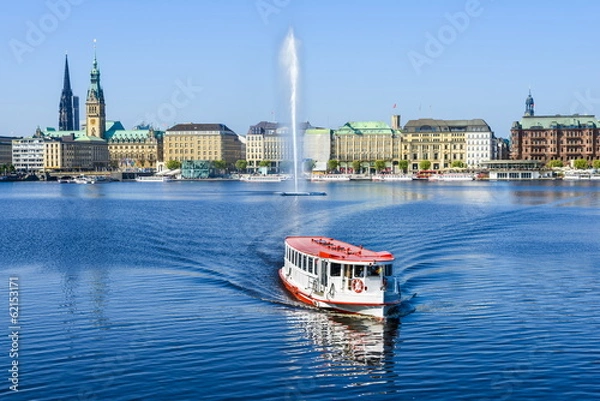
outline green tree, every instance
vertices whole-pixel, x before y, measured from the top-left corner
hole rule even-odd
[[[227,162],[223,160],[214,160],[212,163],[214,168],[217,170],[222,174],[223,172],[227,167]]]
[[[356,160],[352,162],[352,167],[355,174],[359,174],[361,172],[362,162],[358,160]]]
[[[280,168],[281,172],[288,173],[292,173],[294,168],[294,163],[291,161],[285,160],[287,161],[282,161],[280,164]]]
[[[181,168],[181,162],[176,160],[169,160],[166,164],[167,169],[172,170],[178,169]]]
[[[431,162],[428,160],[422,160],[419,164],[419,165],[420,170],[429,170],[431,167]]]
[[[400,160],[398,163],[398,168],[399,168],[404,172],[402,173],[406,173],[408,169],[409,164],[407,160]]]
[[[564,166],[562,161],[560,160],[551,160],[547,163],[547,167],[550,168],[559,168]]]
[[[338,169],[339,164],[338,160],[329,160],[327,165],[328,167],[328,171],[334,171]]]
[[[259,167],[270,167],[271,165],[271,161],[269,160],[263,160],[259,162]]]
[[[588,168],[588,163],[586,160],[582,159],[576,159],[573,163],[574,167],[577,169],[584,169]]]
[[[305,159],[303,166],[303,171],[307,172],[311,172],[315,167],[316,166],[316,162],[314,160],[310,159],[306,160]]]
[[[386,168],[386,162],[383,160],[376,160],[374,164],[375,170],[378,172],[380,172]]]
[[[242,159],[235,161],[235,166],[239,173],[244,172],[245,172],[247,168],[247,164],[248,164],[246,160],[240,160]]]
[[[600,160],[594,160],[592,164],[592,167],[595,169],[600,169]]]
[[[457,161],[453,161],[451,165],[452,168],[464,168],[465,166],[464,162],[460,160],[455,160]]]

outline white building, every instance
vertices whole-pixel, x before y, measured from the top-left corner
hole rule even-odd
[[[45,139],[40,137],[28,137],[30,138],[14,139],[12,142],[12,163],[17,171],[39,171],[44,169],[44,157]]]
[[[466,133],[465,137],[466,141],[467,157],[467,166],[470,168],[474,168],[481,167],[482,162],[493,160],[495,157],[495,150],[494,146],[496,145],[494,134],[491,129],[484,120],[476,119],[478,120],[471,120],[472,123],[466,127]]]
[[[275,122],[262,121],[257,124],[250,126],[246,136],[246,159],[248,163],[247,167],[249,171],[258,172],[261,162],[270,162],[266,169],[275,172],[280,172],[292,169],[294,157],[292,133],[289,127]],[[301,139],[307,129],[312,128],[307,121],[306,123],[300,123],[297,132],[298,139],[297,147],[297,151],[299,158],[303,154],[301,150],[303,144]]]
[[[311,129],[307,129],[304,135],[303,158],[307,160],[311,160],[315,163],[314,170],[323,171],[327,170],[327,162],[331,159],[332,133],[332,129],[322,128],[313,128]]]

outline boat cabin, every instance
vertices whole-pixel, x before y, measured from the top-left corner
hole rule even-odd
[[[376,252],[365,249],[361,246],[352,245],[326,237],[288,237],[286,241],[284,274],[300,286],[309,290],[316,295],[323,295],[327,294],[329,299],[334,298],[338,299],[345,294],[354,296],[360,294],[367,297],[372,294],[380,296],[382,292],[390,291],[397,292],[398,288],[390,288],[390,282],[395,285],[392,254],[388,252]]]

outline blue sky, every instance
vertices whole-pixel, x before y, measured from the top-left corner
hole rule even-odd
[[[144,120],[164,129],[178,122],[223,122],[240,134],[245,134],[249,126],[263,120],[288,120],[285,86],[278,58],[287,31],[292,27],[300,43],[300,98],[299,119],[320,126],[336,128],[350,120],[389,120],[392,113],[402,114],[402,124],[411,119],[427,117],[450,119],[484,118],[499,137],[508,137],[511,123],[521,118],[529,86],[532,90],[538,114],[600,113],[600,55],[598,51],[600,3],[580,0],[566,2],[477,0],[418,1],[382,0],[206,0],[200,1],[34,0],[4,4],[0,20],[0,135],[30,136],[37,127],[57,126],[65,53],[68,51],[73,92],[81,98],[82,112],[93,55],[93,39],[97,39],[97,54],[106,101],[107,119],[122,121],[129,128]]]

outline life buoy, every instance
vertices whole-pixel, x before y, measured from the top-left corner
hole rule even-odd
[[[362,280],[356,278],[352,280],[351,285],[352,290],[357,293],[361,293],[364,289],[364,284],[362,281]]]

